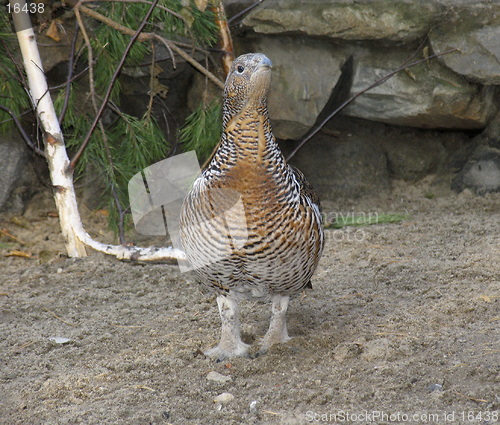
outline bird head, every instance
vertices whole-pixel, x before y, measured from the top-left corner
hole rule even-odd
[[[267,100],[271,76],[271,71],[272,63],[265,55],[258,53],[249,53],[241,56],[234,60],[233,64],[226,80],[224,92],[224,114],[226,119],[230,119],[239,113],[247,106],[253,107],[267,111]]]

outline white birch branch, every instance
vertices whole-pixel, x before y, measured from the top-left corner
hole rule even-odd
[[[146,261],[173,260],[185,258],[184,253],[177,249],[171,247],[165,248],[145,248],[109,245],[93,240],[84,229],[79,213],[73,182],[73,174],[69,170],[69,160],[65,147],[63,137],[48,88],[35,36],[28,13],[21,12],[26,4],[25,0],[10,0],[11,10],[18,10],[20,13],[13,13],[13,18],[27,76],[31,100],[44,131],[44,141],[46,156],[49,167],[51,181],[54,187],[54,197],[68,256],[73,257],[82,257],[87,255],[86,246],[100,252],[116,256],[116,258]]]

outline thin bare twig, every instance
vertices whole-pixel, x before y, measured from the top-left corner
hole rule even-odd
[[[409,56],[406,60],[401,66],[402,67],[403,67],[409,63],[422,49],[427,41],[432,31],[432,27],[428,32],[423,40],[413,54]]]
[[[234,21],[240,17],[241,16],[247,13],[260,4],[265,0],[258,0],[258,1],[244,10],[240,12],[228,20],[229,25],[232,25]]]
[[[2,43],[11,61],[15,66],[17,70],[20,77],[13,75],[23,86],[25,89],[29,86],[28,85],[25,78],[24,73],[21,69],[21,68],[13,56],[8,47],[6,43],[2,40],[0,40]]]
[[[95,89],[94,79],[93,56],[93,50],[90,41],[89,37],[86,30],[78,7],[73,10],[75,10],[75,14],[83,35],[88,52],[89,68],[89,88],[91,100],[93,107],[95,113],[97,114],[99,109],[97,105],[97,97]],[[107,143],[107,138],[104,126],[102,121],[99,115],[98,121],[99,127],[107,153],[107,155],[110,160],[110,164],[112,164],[111,157]],[[70,164],[70,169],[73,162],[73,160]],[[83,149],[81,152],[83,153]]]
[[[11,239],[15,240],[19,243],[23,245],[26,245],[26,243],[14,236],[9,233],[8,231],[0,229],[0,233],[6,236],[11,238]]]
[[[69,60],[68,67],[68,74],[66,84],[66,90],[64,103],[59,117],[59,124],[61,125],[63,121],[64,117],[66,113],[69,101],[71,85],[73,71],[75,50],[76,46],[76,42],[78,37],[79,27],[79,22],[76,20],[74,36],[71,45]]]
[[[125,234],[124,227],[124,221],[125,213],[123,210],[116,191],[114,183],[111,183],[112,191],[115,201],[119,215],[118,225],[119,229],[119,236],[120,242],[123,246],[127,244],[127,242],[124,235]]]
[[[199,71],[204,74],[219,87],[223,89],[225,84],[188,54],[181,49],[175,42],[166,39],[154,33],[141,33],[138,37],[138,41],[142,42],[155,39],[164,44],[171,54],[174,65],[174,69],[176,67],[175,62],[175,57],[172,51],[176,53],[189,63]],[[75,6],[74,8],[75,12],[80,11],[93,18],[102,22],[120,32],[127,35],[134,36],[135,31],[116,22],[80,4],[76,6],[75,0],[68,0],[71,5]],[[80,21],[80,27],[82,24]]]
[[[326,118],[310,133],[304,138],[294,150],[290,153],[286,159],[288,161],[297,153],[300,148],[322,129],[323,126],[339,112],[358,97],[368,91],[382,84],[399,72],[406,68],[414,66],[427,61],[431,59],[451,53],[460,50],[456,48],[447,51],[429,56],[425,58],[409,64],[406,63],[402,66],[381,78],[371,85],[356,94],[350,98],[346,101],[334,111]]]
[[[12,118],[16,126],[22,137],[28,146],[32,149],[39,155],[44,157],[46,156],[45,152],[34,145],[30,138],[25,131],[17,117],[12,110],[2,105],[0,105],[0,109],[2,109],[11,115]]]
[[[32,109],[30,109],[23,112],[17,116],[18,119],[33,112]],[[13,118],[9,118],[2,121],[0,121],[0,126],[12,120],[13,120]],[[0,97],[2,97],[1,95]]]
[[[69,80],[69,84],[73,82],[82,76],[87,72],[89,71],[90,67],[91,66],[87,66],[81,71],[79,73],[72,76],[71,80]],[[59,85],[49,87],[49,90],[54,90],[59,89],[65,87],[68,82],[68,81]],[[91,65],[93,66],[98,60],[99,58],[99,54],[93,61]]]
[[[172,60],[172,65],[175,70],[177,67],[175,55],[169,43],[166,42],[166,38],[164,42],[162,39],[159,39],[165,46],[169,52],[170,56]]]
[[[66,321],[58,316],[53,312],[43,305],[42,306],[45,310],[51,314],[57,319],[68,325],[73,327],[77,327],[77,326],[73,324]]]
[[[90,93],[94,102],[94,109],[97,110],[95,102],[94,80],[93,63],[94,65],[93,54],[93,50],[91,44],[90,39],[85,28],[79,9],[75,7],[75,15],[84,39],[88,51],[87,56],[88,54],[89,70],[89,85]]]
[[[163,43],[167,48],[169,47],[173,50],[180,56],[184,59],[200,72],[205,75],[220,88],[224,90],[224,83],[194,59],[186,53],[180,48],[172,41],[164,38],[156,34],[150,34],[155,38]]]
[[[155,71],[156,64],[156,60],[155,62],[156,57],[155,46],[153,42],[151,42],[151,46],[152,56],[151,54],[152,61],[150,67],[150,88],[149,86],[150,92],[149,94],[150,96],[147,113],[147,121],[149,124],[151,118],[152,108],[153,102],[155,95],[154,83],[156,79],[156,69]]]
[[[1,108],[10,114],[16,126],[22,137],[28,146],[37,154],[43,157],[46,156],[45,152],[34,144],[31,139],[27,134],[21,124],[18,118],[13,111],[8,108],[4,106],[0,105],[0,109]],[[1,41],[9,57],[18,71],[19,77],[13,74],[12,74],[14,78],[21,83],[29,95],[28,85],[24,75],[24,73],[10,51],[6,43],[2,39]]]

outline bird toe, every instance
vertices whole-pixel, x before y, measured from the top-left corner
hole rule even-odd
[[[209,349],[204,352],[205,355],[211,357],[216,357],[218,362],[234,357],[244,357],[251,358],[248,352],[249,346],[242,342],[232,347],[224,347],[220,344],[215,347]]]

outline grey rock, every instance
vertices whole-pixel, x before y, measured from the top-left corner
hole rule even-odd
[[[438,59],[455,72],[473,81],[488,85],[500,85],[500,46],[498,42],[500,35],[500,19],[498,18],[488,26],[483,22],[487,19],[476,18],[451,23],[447,23],[431,33],[430,38],[431,44],[434,51],[442,52],[457,48],[461,51],[459,52],[443,56]],[[496,12],[500,18],[500,11]]]
[[[362,344],[358,343],[340,343],[334,350],[334,359],[339,362],[343,362],[347,359],[357,358],[361,354],[363,350]]]
[[[459,0],[431,0],[423,2],[418,0],[324,0],[320,1],[286,0],[267,0],[246,17],[243,24],[262,34],[301,34],[313,36],[321,36],[350,41],[359,41],[372,40],[390,42],[406,43],[420,39],[428,33],[429,29],[438,26],[455,26],[459,23],[477,22],[476,27],[498,24],[498,14],[500,14],[500,4],[486,0],[481,1]]]
[[[224,6],[228,19],[231,20],[236,15],[245,10],[256,3],[254,0],[224,0]],[[238,22],[242,20],[245,16],[243,13],[237,21]],[[230,24],[234,24],[231,21]]]
[[[381,140],[381,144],[387,157],[390,171],[394,177],[408,181],[416,181],[435,171],[439,165],[446,159],[447,155],[446,150],[442,143],[443,135],[436,132],[408,129],[402,129],[398,127],[391,127],[386,129],[384,136]]]
[[[346,108],[346,115],[402,126],[439,129],[483,129],[499,106],[492,84],[500,84],[500,49],[496,41],[500,35],[500,3],[485,0],[473,2],[466,0],[433,0],[425,2],[414,0],[380,0],[366,1],[334,0],[311,1],[293,0],[268,0],[256,8],[244,19],[243,24],[262,36],[254,45],[269,56],[278,57],[279,69],[273,75],[274,80],[271,95],[270,107],[271,117],[276,116],[277,135],[281,138],[298,138],[318,115],[338,76],[340,68],[350,54],[355,58],[355,72],[351,95],[356,94],[390,72],[400,67],[415,51],[418,45],[431,29],[431,53],[443,51],[458,47],[461,51],[446,55],[400,73],[381,85],[362,95]],[[314,40],[318,43],[312,49],[296,48],[302,43],[306,45]],[[290,37],[288,45],[277,42],[275,37]],[[323,93],[314,98],[314,88],[322,89]],[[424,56],[419,53],[415,60]]]
[[[433,384],[428,387],[428,391],[432,392],[437,391],[441,391],[443,390],[443,386],[440,384],[437,383]]]
[[[215,371],[212,371],[207,374],[207,379],[210,380],[218,382],[226,382],[231,381],[232,378],[230,376],[226,376],[219,373]]]
[[[384,337],[385,338],[376,339],[365,343],[363,351],[360,356],[364,360],[371,362],[371,361],[380,360],[386,359],[393,349],[391,347],[391,343],[389,339]]]
[[[35,174],[33,170],[32,154],[25,145],[18,135],[14,135],[14,131],[6,136],[0,136],[0,211],[16,214],[23,213],[29,200],[37,186]]]
[[[228,403],[234,399],[234,395],[230,393],[225,392],[215,397],[214,402],[219,403],[222,405]]]
[[[413,67],[407,72],[400,72],[384,83],[370,90],[359,97],[345,109],[344,113],[350,116],[386,123],[411,127],[453,129],[483,129],[497,110],[494,87],[484,87],[467,81],[435,61]],[[359,51],[355,58],[355,68],[354,81],[351,91],[352,95],[356,94],[399,67],[409,55],[402,49],[373,49],[369,51]]]
[[[493,192],[500,192],[500,150],[494,148],[483,146],[479,146],[462,170],[457,175],[452,184],[452,189],[460,192],[465,189],[469,189],[480,195]]]
[[[349,55],[340,53],[329,43],[318,40],[307,40],[290,37],[280,37],[255,42],[251,48],[255,51],[262,52],[270,58],[273,64],[272,77],[269,98],[269,112],[276,137],[283,139],[297,139],[304,135],[314,124],[318,116],[326,105],[341,74],[341,68],[347,59]]]
[[[448,34],[444,35],[440,33],[431,37],[432,47],[437,51],[444,51],[459,48],[461,52],[443,56],[440,60],[448,67],[457,73],[477,82],[488,85],[500,84],[500,47],[497,42],[500,36],[500,27],[494,27],[482,28],[469,33],[466,38],[461,34]]]
[[[49,340],[54,343],[63,345],[68,343],[72,341],[71,340],[70,338],[60,337],[49,337]]]
[[[257,33],[270,34],[297,33],[315,36],[324,36],[346,40],[386,40],[409,41],[421,37],[427,33],[430,23],[434,21],[442,8],[436,1],[426,2],[400,1],[393,0],[361,1],[354,2],[342,0],[336,1],[269,0],[254,11],[243,21],[244,25],[252,27]]]

